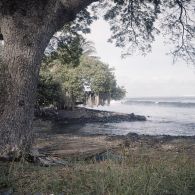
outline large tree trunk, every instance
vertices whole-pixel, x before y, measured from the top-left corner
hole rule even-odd
[[[55,32],[61,28],[66,23],[75,19],[77,13],[96,0],[72,0],[68,1],[64,0],[29,0],[21,1],[11,0],[1,1],[0,6],[0,39],[3,37],[5,44],[4,48],[3,63],[0,68],[3,69],[3,74],[0,74],[0,90],[3,82],[3,90],[0,94],[0,158],[4,156],[9,158],[9,152],[11,157],[14,157],[15,153],[17,158],[21,152],[28,152],[32,145],[33,139],[32,125],[33,119],[35,98],[37,83],[41,60],[45,49],[48,44],[50,39]]]
[[[2,74],[3,78],[0,78],[3,82],[5,87],[2,96],[1,100],[0,125],[0,157],[11,158],[19,158],[23,152],[29,151],[33,141],[32,122],[33,122],[35,97],[36,95],[36,90],[39,73],[40,65],[44,50],[47,45],[49,41],[49,35],[45,40],[44,33],[44,29],[34,30],[37,26],[31,27],[24,29],[20,29],[20,26],[16,25],[13,25],[12,20],[6,18],[3,28],[4,41],[5,41],[2,61],[4,69],[4,74]],[[34,34],[32,35],[28,34],[29,30],[33,30]]]

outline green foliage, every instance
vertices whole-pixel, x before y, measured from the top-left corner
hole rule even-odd
[[[110,92],[112,87],[112,84],[115,80],[113,73],[112,74],[111,69],[109,69],[108,65],[102,64],[104,63],[99,63],[98,65],[94,67],[93,72],[94,77],[92,77],[91,82],[91,87],[92,91],[93,91],[98,94],[99,93],[103,93]]]
[[[46,71],[42,68],[41,80],[38,89],[38,104],[43,106],[44,105],[52,104],[52,101],[59,106],[64,100],[64,104],[71,104],[71,107],[73,107],[76,101],[84,101],[85,97],[85,86],[88,86],[93,94],[102,95],[106,98],[111,97],[111,99],[118,100],[124,98],[126,92],[125,89],[118,86],[113,72],[114,70],[107,65],[96,58],[83,55],[80,59],[80,64],[76,67],[72,67],[71,65],[63,63],[60,59],[51,60],[53,61],[48,64],[48,70]],[[62,102],[57,104],[56,102]],[[68,107],[69,105],[64,106]]]
[[[77,36],[73,38],[69,37],[69,40],[64,41],[60,43],[59,44],[57,51],[54,54],[54,59],[58,59],[62,64],[68,64],[73,67],[78,65],[79,63],[79,59],[82,54],[82,49],[80,43],[81,42],[80,37]]]
[[[92,43],[85,40],[82,36],[75,32],[75,29],[67,25],[63,30],[60,35],[54,37],[47,49],[45,55],[42,65],[40,81],[38,87],[38,98],[37,103],[41,106],[53,104],[58,105],[65,105],[59,107],[71,107],[73,108],[76,101],[80,102],[85,101],[86,92],[85,91],[85,86],[88,86],[93,94],[99,95],[103,95],[108,98],[113,97],[116,99],[122,99],[125,95],[125,91],[120,90],[117,84],[113,71],[115,71],[106,64],[102,62],[96,57],[90,56],[95,53],[95,49]]]
[[[116,86],[112,89],[111,94],[111,99],[116,100],[120,100],[124,98],[126,94],[126,91],[124,87]]]
[[[42,70],[40,74],[40,78],[37,89],[37,99],[36,104],[40,106],[48,106],[52,104],[53,105],[57,105],[61,100],[61,91],[60,84],[54,80],[52,75],[50,72]]]
[[[154,26],[154,23],[157,18],[159,11],[159,3],[155,3],[151,1],[150,3],[146,3],[146,2],[142,0],[132,1],[121,1],[116,0],[114,7],[111,2],[108,3],[109,7],[104,17],[108,22],[111,26],[112,35],[109,40],[111,42],[115,42],[116,47],[127,47],[127,52],[123,54],[131,54],[137,50],[144,54],[151,51],[151,44],[154,40],[154,36],[160,31]]]
[[[195,24],[191,17],[193,13],[189,11],[192,6],[191,0],[182,1],[166,0],[155,0],[147,1],[143,0],[133,1],[116,0],[112,1],[101,1],[97,4],[92,6],[91,11],[85,9],[81,11],[73,22],[65,25],[60,35],[54,37],[51,41],[46,53],[43,65],[51,69],[58,67],[58,73],[55,70],[52,74],[56,82],[55,74],[58,75],[57,82],[59,82],[63,94],[67,93],[73,98],[83,97],[84,91],[84,85],[90,86],[92,92],[96,94],[110,94],[112,99],[122,99],[125,95],[125,90],[117,85],[113,70],[96,58],[88,56],[95,49],[89,44],[88,46],[79,32],[86,33],[90,32],[89,26],[93,20],[97,19],[96,12],[99,7],[104,15],[104,19],[108,21],[111,27],[112,34],[109,40],[110,42],[114,42],[117,47],[128,48],[123,54],[123,56],[131,54],[137,50],[144,54],[150,51],[152,43],[155,39],[155,36],[160,33],[160,29],[166,36],[169,35],[171,42],[175,44],[176,49],[171,52],[176,58],[181,57],[187,61],[194,61],[194,36]],[[160,24],[156,22],[159,17],[161,18]]]
[[[194,7],[194,0],[133,0],[129,1],[119,0],[115,0],[113,1],[103,1],[97,6],[103,15],[104,19],[109,22],[111,31],[112,33],[109,41],[114,43],[118,47],[124,48],[122,56],[124,57],[132,54],[137,51],[144,55],[151,51],[152,47],[152,43],[154,42],[156,37],[160,34],[165,38],[165,43],[170,45],[170,51],[166,51],[173,55],[175,61],[179,58],[181,58],[187,62],[194,64],[195,48],[194,39],[195,41],[195,34]]]
[[[74,101],[77,99],[81,98],[84,94],[84,85],[82,81],[81,76],[77,68],[70,68],[62,67],[58,73],[58,76],[57,80],[61,83],[62,91],[67,95]]]
[[[91,57],[85,56],[83,56],[81,60],[80,67],[79,67],[84,81],[86,84],[86,85],[90,86],[92,92],[94,92],[96,94],[110,94],[112,99],[119,100],[125,97],[126,91],[122,88],[120,88],[117,84],[115,76],[113,72],[114,70],[113,68],[109,68],[109,65],[106,64],[100,61],[99,59]]]
[[[95,49],[90,41],[86,41],[81,34],[81,33],[85,34],[90,32],[90,30],[89,26],[96,18],[96,16],[91,16],[91,14],[85,9],[78,14],[76,19],[72,22],[64,25],[63,29],[55,35],[53,37],[50,41],[50,42],[45,52],[44,62],[48,65],[48,64],[52,64],[52,61],[59,60],[62,64],[67,65],[71,67],[75,67],[79,65],[79,63],[81,55],[85,54],[89,55],[93,53],[95,53]]]
[[[53,37],[46,51],[46,54],[44,58],[44,64],[53,66],[53,61],[55,64],[55,60],[57,60],[62,64],[67,65],[70,67],[75,67],[79,65],[80,58],[83,52],[82,46],[82,42],[84,41],[83,37],[76,33],[72,33],[71,31],[69,32],[62,32],[61,35]]]
[[[73,33],[77,33],[80,32],[84,34],[90,33],[90,23],[91,25],[93,21],[97,19],[97,14],[96,16],[95,12],[89,12],[89,10],[88,9],[84,9],[78,13],[76,19],[72,22],[68,24],[66,24],[64,28],[65,28],[66,31],[67,27],[69,30],[70,28]]]

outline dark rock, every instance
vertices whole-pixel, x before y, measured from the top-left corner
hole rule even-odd
[[[138,138],[140,136],[136,133],[130,133],[132,132],[129,133],[125,136],[130,137],[134,137]]]
[[[58,117],[58,110],[54,107],[45,107],[43,108],[36,108],[34,113],[35,117],[47,119],[57,119]]]
[[[69,123],[91,123],[95,122],[106,123],[112,123],[126,121],[145,121],[147,120],[145,116],[137,115],[133,114],[135,113],[127,114],[119,113],[115,112],[105,111],[96,110],[83,108],[78,108],[73,111],[69,111],[63,110],[58,111],[54,108],[46,108],[39,110],[38,118],[39,117],[45,119],[59,121],[66,121]]]

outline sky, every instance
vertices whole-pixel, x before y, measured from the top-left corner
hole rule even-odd
[[[87,39],[94,42],[97,53],[95,54],[104,62],[115,68],[115,74],[119,85],[124,86],[127,91],[127,97],[140,97],[163,96],[195,96],[195,69],[192,65],[188,65],[183,61],[179,60],[177,63],[173,64],[173,59],[171,55],[165,55],[169,50],[168,46],[164,44],[162,38],[158,37],[153,45],[152,52],[145,57],[137,54],[135,54],[124,59],[121,58],[121,49],[114,46],[115,45],[107,42],[107,41],[111,33],[109,29],[109,24],[100,18],[91,25],[91,33],[85,36]]]

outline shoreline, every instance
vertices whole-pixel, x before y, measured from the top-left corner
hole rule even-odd
[[[48,135],[43,137],[39,137],[36,141],[36,143],[34,146],[35,152],[32,156],[38,159],[34,163],[38,165],[46,167],[51,166],[72,165],[72,162],[86,161],[90,160],[101,161],[108,160],[113,157],[120,158],[122,150],[127,150],[131,153],[136,153],[138,156],[143,149],[146,155],[156,155],[161,153],[165,154],[182,155],[186,155],[191,159],[195,159],[195,136],[191,137],[171,136],[158,136],[140,135],[133,133],[129,133],[131,134],[125,136],[97,135],[80,135],[62,134]],[[36,156],[37,150],[38,152],[38,156]]]
[[[43,108],[38,111],[35,112],[35,120],[37,119],[50,120],[54,121],[63,122],[67,124],[76,123],[113,123],[117,122],[116,123],[124,121],[132,122],[135,121],[145,121],[147,120],[146,116],[140,115],[136,115],[133,113],[128,114],[124,113],[108,111],[104,111],[100,110],[90,109],[82,107],[76,107],[75,110],[57,110],[53,108]]]
[[[165,183],[162,193],[169,183],[172,189],[176,189],[172,182],[178,181],[176,186],[180,186],[184,176],[185,176],[184,184],[178,192],[173,194],[180,194],[181,190],[188,184],[190,192],[186,194],[194,194],[194,190],[195,156],[195,138],[171,138],[159,137],[154,139],[150,136],[139,136],[135,134],[131,134],[127,137],[101,136],[88,136],[64,135],[60,134],[42,139],[37,142],[37,149],[39,145],[41,155],[36,156],[36,150],[33,157],[38,159],[35,163],[10,162],[12,163],[0,162],[0,166],[4,175],[3,180],[1,180],[0,192],[12,191],[29,193],[30,192],[42,194],[43,193],[50,193],[61,194],[64,190],[64,183],[66,188],[70,189],[71,195],[78,178],[79,184],[79,191],[85,187],[85,192],[89,192],[89,182],[94,182],[92,188],[96,188],[97,182],[108,181],[112,183],[118,180],[120,175],[122,184],[127,180],[126,186],[129,187],[130,181],[126,179],[132,179],[132,183],[138,182],[141,190],[145,182],[148,186],[147,178],[153,178],[154,186],[150,189],[156,189],[156,182]],[[118,192],[118,182],[115,190]],[[112,180],[107,180],[111,176]],[[170,195],[174,191],[170,190]],[[112,192],[113,187],[109,188]],[[41,185],[44,181],[44,186]]]
[[[132,179],[133,187],[135,182],[140,183],[140,190],[143,185],[148,185],[146,178],[154,178],[154,186],[150,189],[156,189],[156,182],[164,182],[165,189],[169,183],[172,187],[172,181],[178,181],[178,187],[183,179],[183,174],[190,181],[185,181],[183,186],[179,190],[179,194],[188,182],[190,192],[194,191],[195,151],[195,136],[182,136],[160,135],[142,135],[134,133],[129,133],[126,135],[108,135],[96,134],[92,135],[72,134],[67,134],[63,132],[58,132],[54,128],[51,132],[46,129],[43,131],[38,131],[33,150],[29,157],[28,162],[0,162],[0,166],[3,176],[1,179],[0,192],[21,192],[27,194],[31,192],[40,194],[44,193],[54,193],[59,194],[64,191],[64,186],[72,193],[75,188],[75,183],[79,180],[79,192],[85,187],[87,193],[89,190],[89,182],[93,181],[94,186],[90,187],[95,190],[98,182],[111,181],[108,186],[118,180],[120,175],[122,183],[127,180],[125,185],[129,187],[131,183],[128,179]],[[47,124],[51,120],[41,121]],[[115,189],[118,193],[118,182]],[[72,117],[69,112],[68,118]],[[104,180],[104,178],[109,178],[109,180]],[[74,120],[78,119],[75,116]],[[110,181],[110,176],[113,179]],[[175,189],[175,184],[172,188]],[[143,180],[139,181],[141,177]],[[85,182],[80,183],[81,180]],[[109,189],[112,191],[113,187]]]
[[[144,147],[154,152],[165,151],[169,151],[179,153],[183,152],[187,154],[189,153],[194,159],[195,149],[195,136],[182,136],[160,135],[149,135],[145,134],[129,133],[126,135],[96,134],[84,133],[80,133],[78,129],[82,126],[83,123],[102,123],[128,121],[147,121],[145,116],[130,114],[126,114],[115,112],[96,110],[84,108],[76,108],[74,111],[68,111],[62,110],[58,111],[49,109],[44,114],[44,116],[37,118],[38,126],[46,126],[41,130],[36,131],[37,135],[37,139],[34,147],[44,156],[41,163],[42,166],[49,166],[55,164],[53,158],[66,159],[85,159],[93,158],[106,153],[110,150],[115,152],[123,147],[127,147],[131,150],[139,150]],[[71,124],[77,124],[76,130],[71,129]],[[60,126],[55,126],[55,124],[60,124],[65,128],[59,130]],[[56,112],[52,116],[51,112]],[[49,155],[51,159],[47,161]],[[64,126],[69,124],[70,126]]]
[[[174,154],[181,154],[181,153],[191,156],[189,157],[195,159],[195,136],[182,136],[160,135],[141,135],[134,133],[129,133],[126,135],[121,135],[83,134],[76,134],[70,133],[66,134],[53,131],[52,133],[43,132],[40,132],[35,144],[34,148],[40,152],[41,156],[41,161],[37,162],[42,166],[49,166],[58,165],[62,162],[66,163],[70,161],[87,160],[95,158],[96,159],[106,155],[110,150],[113,156],[124,148],[128,148],[128,150],[134,151],[138,152],[143,149],[147,149],[148,153],[153,152],[153,153],[164,152],[170,152]],[[56,162],[56,158],[58,159]]]

